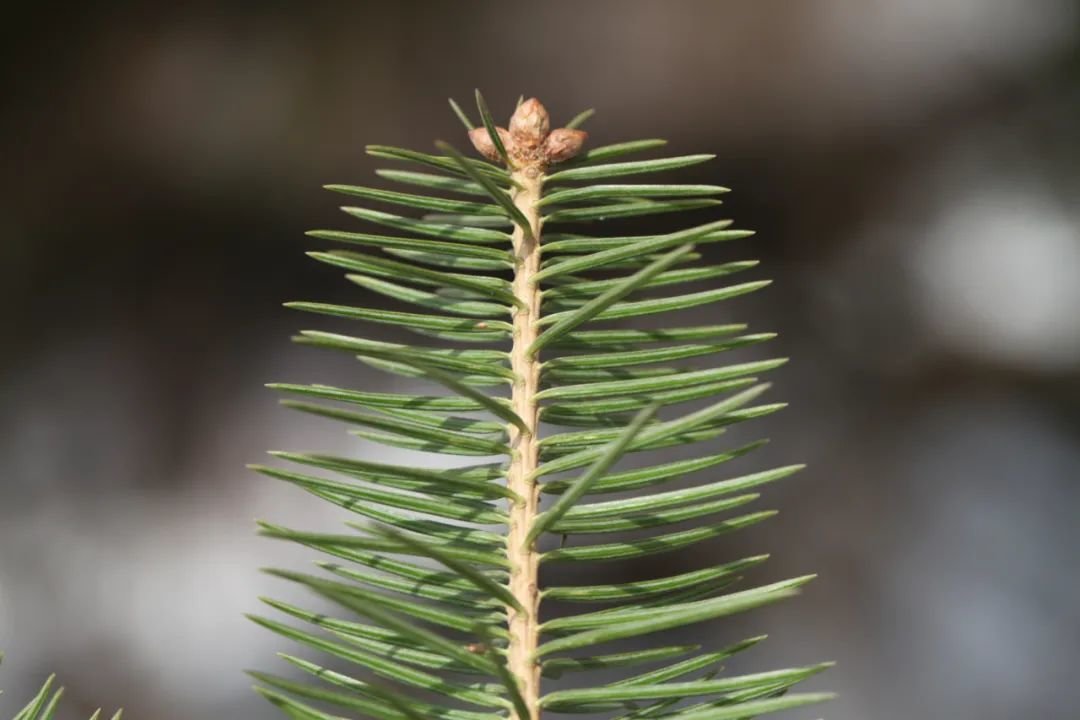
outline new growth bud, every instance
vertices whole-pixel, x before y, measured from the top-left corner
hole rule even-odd
[[[497,149],[485,127],[481,126],[473,129],[469,133],[469,137],[476,150],[487,159],[496,162],[500,161],[500,156]],[[505,148],[509,146],[510,142],[510,135],[506,129],[500,127],[496,129]]]
[[[544,152],[548,162],[553,163],[563,162],[574,157],[579,154],[587,137],[587,133],[581,130],[566,128],[559,128],[552,131],[544,143]]]
[[[548,135],[550,127],[550,121],[548,113],[542,104],[535,98],[530,98],[521,104],[510,119],[509,130],[514,141],[519,147],[532,149],[539,146]]]
[[[520,104],[510,119],[509,129],[495,128],[507,153],[510,169],[523,169],[534,176],[542,172],[548,165],[565,161],[578,155],[588,135],[584,131],[568,128],[550,129],[550,120],[548,112],[536,98],[530,98]],[[486,159],[500,164],[503,160],[485,126],[469,130],[469,138],[476,150]]]

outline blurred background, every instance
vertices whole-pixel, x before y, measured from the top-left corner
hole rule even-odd
[[[320,184],[372,182],[366,142],[430,149],[435,138],[466,142],[444,98],[467,101],[478,86],[504,121],[519,93],[541,97],[558,123],[589,106],[599,110],[588,126],[594,145],[655,136],[670,138],[669,154],[712,151],[718,158],[679,177],[733,187],[725,211],[758,236],[709,250],[710,258],[763,260],[755,274],[777,281],[770,290],[702,311],[697,319],[730,318],[781,336],[760,352],[791,356],[772,393],[792,406],[756,428],[774,441],[742,468],[806,461],[810,469],[765,493],[782,517],[667,562],[700,564],[700,554],[774,553],[755,580],[820,573],[799,600],[708,626],[722,640],[767,631],[772,638],[746,662],[756,669],[835,658],[840,665],[814,684],[842,694],[819,713],[838,720],[1075,718],[1080,699],[1074,671],[1080,661],[1080,30],[1080,2],[1061,0],[831,0],[735,2],[206,3],[186,3],[22,4],[3,23],[5,94],[0,109],[0,483],[0,647],[9,654],[0,674],[0,716],[10,716],[50,669],[62,674],[73,719],[98,704],[127,706],[131,718],[272,718],[239,670],[279,667],[272,654],[288,644],[242,619],[261,593],[290,598],[291,589],[258,573],[264,564],[302,567],[312,556],[254,536],[255,516],[305,528],[327,527],[340,516],[242,468],[269,448],[357,452],[356,441],[331,425],[280,410],[264,381],[323,382],[370,388],[387,381],[349,360],[287,342],[294,329],[327,325],[280,308],[292,299],[376,301],[301,254],[323,245],[301,234],[313,227],[356,228]]]

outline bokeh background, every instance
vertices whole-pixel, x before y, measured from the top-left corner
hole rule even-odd
[[[781,334],[768,350],[794,359],[773,378],[789,409],[765,422],[773,443],[748,468],[806,460],[810,468],[766,493],[780,519],[693,551],[725,557],[772,551],[760,579],[820,572],[801,599],[694,631],[729,638],[767,630],[772,637],[752,659],[753,668],[834,658],[840,666],[815,684],[842,692],[821,714],[839,720],[1076,718],[1080,646],[1080,4],[1063,0],[831,0],[735,2],[198,2],[26,4],[5,14],[2,49],[5,87],[0,107],[0,645],[9,655],[0,674],[0,716],[8,716],[50,669],[63,675],[73,718],[98,704],[127,706],[131,718],[271,718],[240,669],[277,667],[272,654],[287,644],[241,618],[260,594],[292,591],[256,572],[264,564],[303,566],[311,557],[253,534],[255,516],[319,529],[339,516],[242,468],[269,448],[357,450],[339,428],[280,410],[264,381],[333,382],[369,387],[386,382],[345,358],[289,345],[291,331],[318,323],[280,308],[282,300],[362,298],[337,276],[303,258],[309,227],[351,227],[321,183],[369,181],[375,165],[362,148],[372,142],[428,149],[435,137],[465,143],[444,98],[467,100],[477,86],[504,117],[520,92],[541,97],[558,121],[596,106],[588,127],[596,144],[660,135],[671,139],[670,153],[714,151],[719,159],[681,177],[732,186],[725,210],[758,236],[709,252],[728,259],[759,258],[773,288],[713,310]]]

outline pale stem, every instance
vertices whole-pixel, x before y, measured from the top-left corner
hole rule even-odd
[[[508,487],[525,501],[511,504],[507,548],[510,571],[510,591],[528,613],[520,613],[508,607],[509,624],[508,669],[518,680],[531,716],[526,719],[513,714],[514,720],[539,720],[539,703],[540,668],[535,656],[539,632],[538,553],[532,543],[526,545],[525,539],[538,513],[540,488],[532,476],[538,464],[538,408],[536,397],[539,390],[540,364],[538,358],[529,356],[527,350],[539,334],[540,294],[538,285],[533,279],[540,268],[540,214],[538,206],[544,175],[534,166],[513,171],[512,177],[520,187],[513,192],[513,201],[532,225],[529,235],[516,226],[512,235],[516,269],[512,290],[522,305],[515,313],[511,363],[515,378],[512,394],[513,409],[529,428],[529,432],[524,432],[511,425],[510,430],[513,453],[507,477]]]

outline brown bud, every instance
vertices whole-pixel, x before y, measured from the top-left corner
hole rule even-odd
[[[552,131],[544,143],[544,152],[548,162],[555,163],[562,162],[572,158],[579,154],[588,135],[585,131],[566,128],[559,128]]]
[[[466,651],[475,654],[482,654],[486,653],[489,649],[487,645],[483,643],[470,643],[465,646]]]
[[[542,104],[535,98],[530,98],[521,104],[510,119],[509,127],[510,133],[516,143],[523,147],[530,148],[538,147],[547,136],[550,128],[550,121],[548,113]]]
[[[496,162],[500,161],[501,157],[486,128],[482,126],[472,129],[469,133],[469,137],[476,150],[483,156],[489,160]],[[505,128],[498,127],[496,130],[505,148],[509,145],[511,141],[509,132]]]

